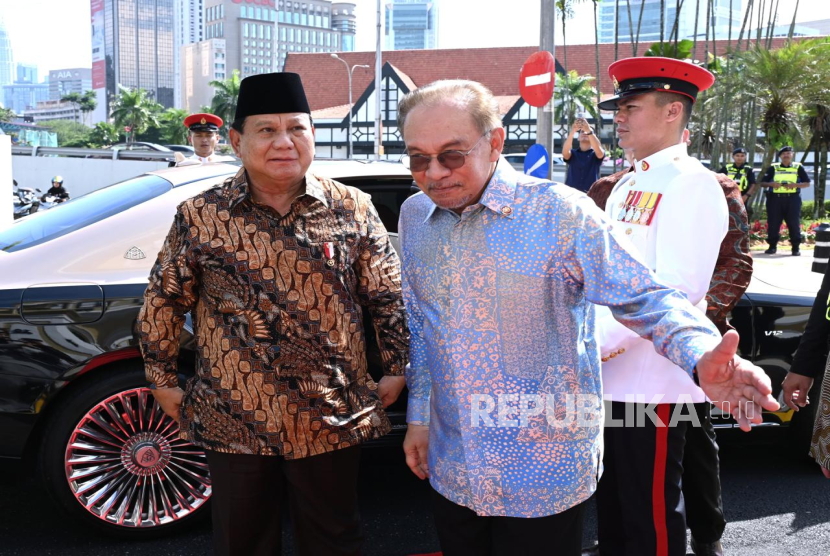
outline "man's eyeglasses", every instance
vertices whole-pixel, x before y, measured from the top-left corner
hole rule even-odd
[[[434,157],[420,154],[412,155],[405,153],[401,158],[402,164],[408,169],[413,172],[422,172],[427,170],[433,158],[437,159],[440,164],[447,169],[452,170],[462,167],[465,163],[467,156],[476,148],[483,138],[489,134],[491,130],[487,130],[468,151],[450,150],[444,151]]]

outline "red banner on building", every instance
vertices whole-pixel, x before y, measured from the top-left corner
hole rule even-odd
[[[103,89],[106,85],[106,78],[104,20],[104,0],[90,0],[91,10],[92,46],[92,89]]]

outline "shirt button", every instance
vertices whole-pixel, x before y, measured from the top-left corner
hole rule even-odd
[[[633,232],[632,228],[627,228],[625,232],[627,236],[628,235],[631,235]]]
[[[506,216],[512,214],[512,208],[509,206],[503,206],[501,209],[501,213]]]

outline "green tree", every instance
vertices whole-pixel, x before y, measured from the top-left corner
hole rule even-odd
[[[80,104],[82,99],[82,95],[77,92],[70,92],[65,95],[59,99],[63,102],[67,102],[70,103],[74,106],[75,110],[74,118],[76,122],[79,121],[78,114],[79,109],[80,111]]]
[[[567,52],[566,29],[566,21],[574,16],[573,7],[577,4],[582,2],[584,0],[556,0],[555,6],[560,15],[562,24],[562,40],[563,62],[563,68],[568,72]]]
[[[89,112],[92,112],[97,106],[97,100],[96,93],[90,90],[81,94],[81,93],[74,92],[68,93],[61,98],[61,101],[65,102],[69,102],[73,104],[76,109],[75,120],[78,121],[77,113],[79,110],[82,114],[82,123],[86,123],[86,118]]]
[[[77,122],[66,120],[51,120],[38,123],[40,126],[48,128],[51,131],[57,133],[58,147],[87,147],[92,129]]]
[[[95,110],[98,104],[96,95],[95,91],[90,90],[83,93],[79,103],[79,107],[83,115],[83,123],[87,124],[87,118],[89,113]]]
[[[184,125],[184,120],[189,114],[185,109],[168,108],[161,114],[160,118],[161,138],[165,143],[170,144],[187,145],[188,130]]]
[[[240,74],[238,70],[233,70],[231,77],[223,80],[215,80],[210,82],[209,85],[214,87],[215,91],[211,105],[211,112],[223,119],[225,123],[223,126],[223,133],[227,139],[227,131],[235,115],[240,85]]]
[[[114,101],[111,116],[117,126],[125,129],[128,134],[128,142],[134,142],[137,134],[143,133],[150,127],[159,127],[158,114],[160,106],[149,97],[145,89],[128,89],[119,85],[120,92]]]
[[[89,147],[96,148],[107,147],[120,141],[120,135],[117,127],[113,124],[103,122],[99,122],[93,127],[89,136]]]
[[[804,105],[811,101],[819,101],[828,96],[826,85],[827,57],[830,53],[827,40],[809,40],[790,43],[779,49],[771,50],[757,46],[745,52],[742,58],[745,65],[745,83],[755,90],[755,98],[760,114],[760,127],[767,139],[764,168],[770,164],[776,151],[783,144],[802,134],[800,113]]]
[[[0,122],[9,122],[13,120],[16,116],[16,115],[12,109],[0,107]]]
[[[821,104],[813,104],[807,107],[805,127],[811,134],[811,144],[814,156],[814,195],[815,201],[813,219],[825,218],[825,190],[827,175],[828,147],[830,147],[830,106]]]
[[[579,75],[574,69],[565,74],[557,73],[556,78],[557,87],[561,93],[561,102],[555,106],[554,117],[555,121],[563,123],[570,130],[578,111],[583,110],[590,114],[599,123],[599,112],[596,105],[596,90],[590,83],[595,80],[592,75]]]

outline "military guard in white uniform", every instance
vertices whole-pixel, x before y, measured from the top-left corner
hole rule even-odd
[[[219,141],[219,131],[224,121],[218,116],[207,113],[199,113],[188,116],[184,121],[184,125],[189,128],[188,140],[195,150],[195,154],[177,162],[176,166],[221,162],[234,161],[236,157],[215,154],[215,149]]]
[[[706,69],[679,60],[653,57],[623,59],[611,65],[608,71],[615,84],[616,95],[598,105],[603,110],[617,110],[619,145],[633,154],[635,171],[623,177],[611,192],[605,211],[621,236],[628,238],[627,250],[644,261],[661,282],[686,293],[690,301],[705,313],[705,298],[722,241],[728,229],[728,209],[718,180],[699,161],[688,156],[682,137],[698,92],[710,87],[715,79]],[[605,400],[609,400],[611,422],[605,428],[604,472],[597,494],[599,518],[599,547],[601,555],[660,556],[686,555],[686,523],[681,489],[684,437],[695,410],[690,404],[707,400],[691,375],[656,352],[653,345],[616,321],[606,307],[598,307],[598,330],[602,356],[602,377]]]

